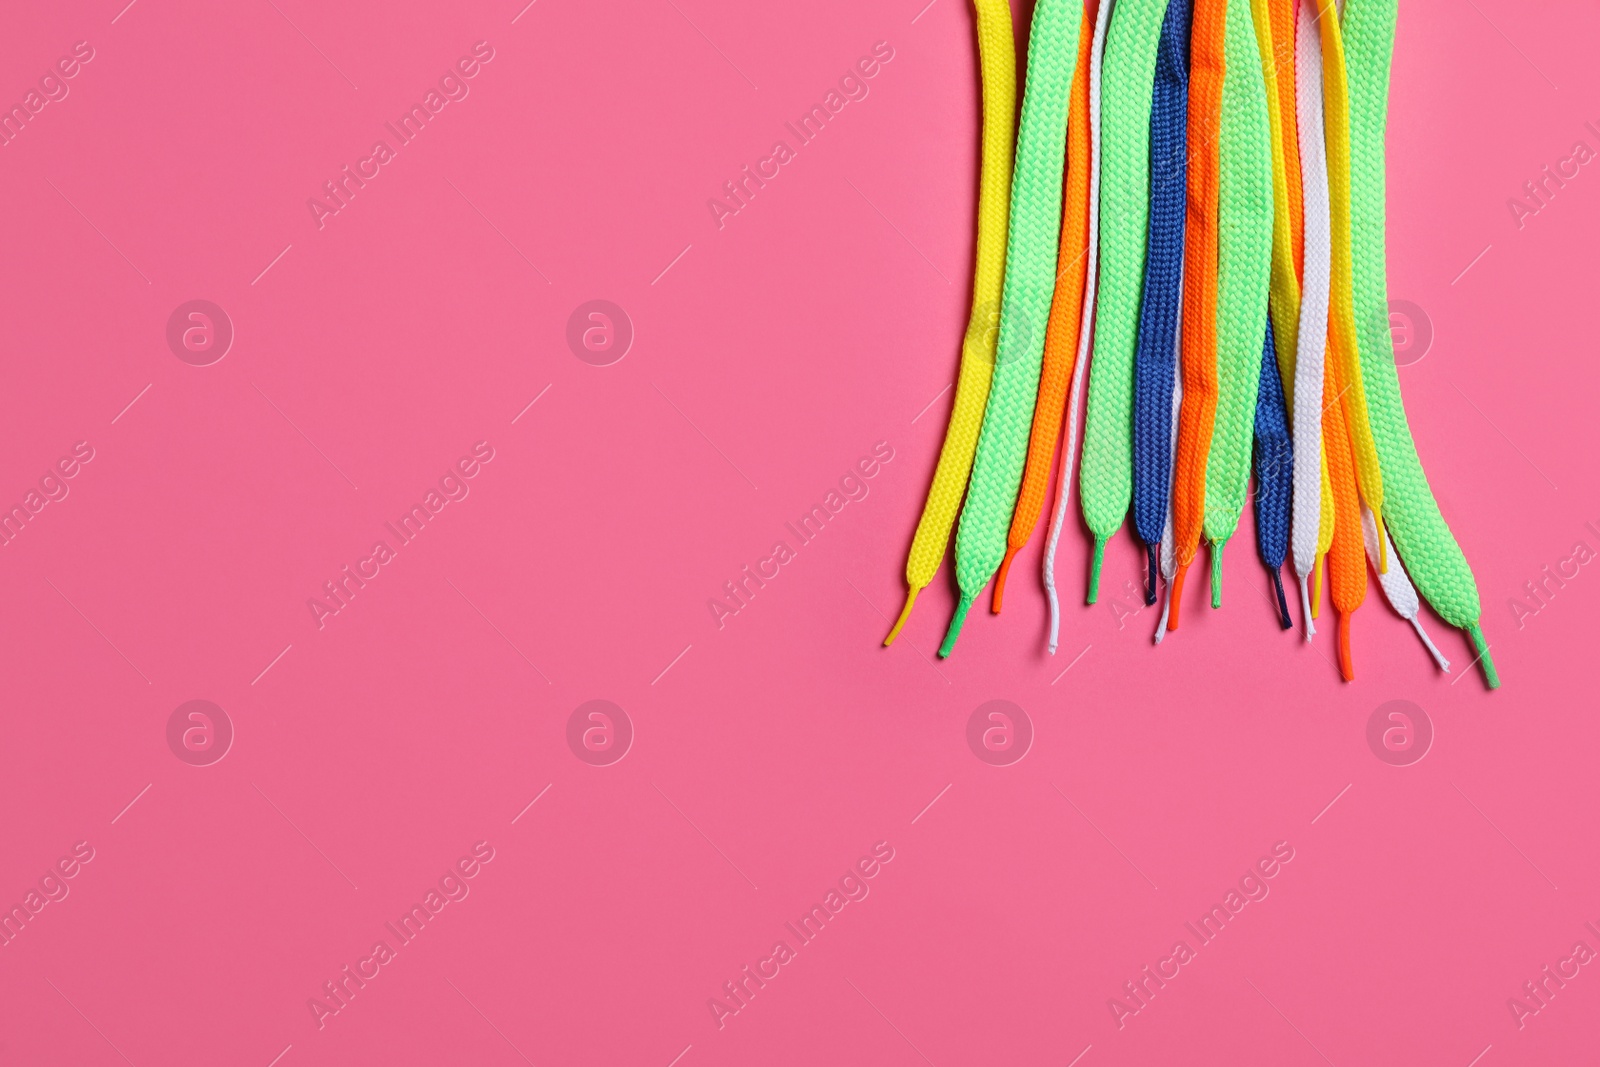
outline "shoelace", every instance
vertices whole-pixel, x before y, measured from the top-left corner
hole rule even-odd
[[[1011,190],[1012,195],[998,354],[970,482],[957,534],[956,570],[961,595],[939,654],[949,657],[974,599],[995,573],[1005,553],[1007,533],[1018,496],[1039,381],[1046,325],[1054,286],[1055,254],[1060,227],[1066,131],[1081,17],[1072,0],[1038,0],[1030,29],[1024,97]]]
[[[1298,331],[1300,292],[1299,276],[1303,255],[1303,214],[1295,100],[1294,51],[1296,0],[1251,0],[1269,105],[1269,128],[1273,158],[1274,220],[1270,308],[1281,382],[1286,403],[1290,407]]]
[[[1361,525],[1361,506],[1351,444],[1340,397],[1350,386],[1343,379],[1343,369],[1335,363],[1324,381],[1323,437],[1336,511],[1331,547],[1327,555],[1333,603],[1338,615],[1337,643],[1340,673],[1347,682],[1354,679],[1350,640],[1353,614],[1365,599],[1367,582]]]
[[[1271,144],[1266,92],[1252,10],[1245,0],[1233,0],[1228,4],[1226,35],[1227,71],[1221,111],[1217,339],[1218,396],[1211,448],[1207,463],[1203,533],[1211,548],[1213,608],[1221,606],[1223,549],[1237,527],[1248,489],[1254,424],[1266,326],[1274,218]]]
[[[1096,15],[1094,37],[1091,47],[1089,92],[1090,110],[1090,132],[1087,263],[1078,344],[1067,407],[1067,442],[1060,468],[1060,482],[1042,566],[1042,576],[1049,606],[1048,648],[1052,655],[1057,651],[1059,636],[1060,608],[1055,578],[1055,558],[1067,508],[1078,449],[1079,417],[1094,333],[1099,253],[1099,210],[1101,143],[1101,95],[1103,62],[1107,35],[1115,0],[1102,0]]]
[[[1206,468],[1211,443],[1217,396],[1217,359],[1218,213],[1220,190],[1219,134],[1226,67],[1226,32],[1227,0],[1197,0],[1191,37],[1191,68],[1188,137],[1190,146],[1181,351],[1184,391],[1180,409],[1173,498],[1176,566],[1167,626],[1171,630],[1178,628],[1185,577],[1196,552],[1204,521]]]
[[[973,0],[982,79],[983,123],[977,245],[971,315],[965,336],[952,411],[934,477],[906,562],[907,600],[883,644],[890,645],[908,620],[919,592],[931,582],[943,559],[972,466],[995,363],[997,333],[996,324],[1002,293],[1009,211],[1016,86],[1015,43],[1008,0]]]
[[[1080,491],[1084,519],[1095,540],[1086,602],[1096,603],[1105,545],[1122,525],[1129,509],[1132,486],[1132,434],[1133,378],[1149,216],[1150,121],[1156,51],[1167,0],[1120,0],[1109,30],[1105,54],[1101,175],[1101,268]]]
[[[1038,520],[1049,485],[1049,477],[1056,447],[1062,432],[1069,380],[1074,377],[1087,268],[1091,155],[1089,84],[1097,0],[1086,0],[1079,29],[1078,50],[1067,123],[1068,143],[1062,229],[1054,291],[1047,328],[1043,360],[1021,488],[1007,538],[1006,552],[995,580],[992,612],[1001,612],[1006,581],[1013,559],[1030,538]],[[1073,459],[1069,451],[1063,462],[1069,465]]]
[[[1362,364],[1374,437],[1386,484],[1385,519],[1401,556],[1424,597],[1445,622],[1468,631],[1490,688],[1499,688],[1499,678],[1480,626],[1481,606],[1473,573],[1440,511],[1422,468],[1406,417],[1395,367],[1387,304],[1385,234],[1385,130],[1397,0],[1348,0],[1343,22],[1349,64],[1352,162],[1352,225],[1355,250],[1355,289]]]
[[[1347,76],[1339,13],[1334,0],[1318,0],[1324,73],[1324,99],[1332,246],[1332,276],[1330,300],[1330,359],[1338,369],[1340,400],[1351,445],[1357,484],[1363,503],[1372,510],[1382,533],[1383,481],[1371,429],[1360,361],[1353,300],[1350,170],[1350,124]],[[1379,573],[1387,570],[1386,538],[1380,538]]]
[[[1292,419],[1294,458],[1292,547],[1307,641],[1315,634],[1315,613],[1307,582],[1333,537],[1330,524],[1326,544],[1321,540],[1324,512],[1331,521],[1334,514],[1331,502],[1324,508],[1323,401],[1328,302],[1331,271],[1331,243],[1323,127],[1321,53],[1309,2],[1299,7],[1296,41],[1296,113],[1303,202],[1303,270],[1292,393]]]
[[[1420,620],[1420,602],[1417,592],[1400,562],[1391,542],[1387,547],[1388,571],[1379,575],[1379,583],[1386,599],[1398,614],[1412,625],[1420,639],[1443,673],[1450,673],[1450,664],[1426,632]],[[1367,556],[1375,570],[1382,550],[1378,540],[1380,533],[1370,510],[1363,506],[1362,511],[1363,540]]]
[[[1167,521],[1171,481],[1171,400],[1177,356],[1177,335],[1184,247],[1187,139],[1187,76],[1192,0],[1169,0],[1159,39],[1150,124],[1151,164],[1150,214],[1144,284],[1137,339],[1133,420],[1133,512],[1135,533],[1145,544],[1149,561],[1145,603],[1156,603],[1159,550]]]
[[[1266,328],[1254,425],[1255,432],[1254,447],[1256,482],[1255,511],[1258,551],[1271,576],[1282,628],[1288,631],[1293,625],[1286,600],[1281,574],[1288,546],[1292,497],[1292,443],[1287,422],[1287,412],[1276,353],[1273,325],[1269,318]]]

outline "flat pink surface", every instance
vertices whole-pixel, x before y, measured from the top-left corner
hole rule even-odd
[[[1086,540],[1075,522],[1059,560],[1069,603],[1060,655],[1044,654],[1038,535],[1016,568],[1003,617],[975,613],[953,660],[932,658],[953,601],[946,566],[895,648],[879,648],[939,444],[969,301],[978,119],[972,15],[958,0],[743,5],[720,0],[390,2],[99,0],[7,6],[0,18],[0,101],[39,105],[0,153],[4,203],[0,505],[24,509],[0,555],[4,705],[0,903],[17,906],[0,951],[0,1062],[20,1064],[1057,1064],[1580,1064],[1600,1040],[1600,900],[1593,681],[1600,491],[1595,465],[1594,262],[1600,238],[1600,12],[1576,0],[1405,0],[1389,132],[1391,291],[1431,322],[1432,346],[1401,370],[1413,426],[1442,507],[1474,565],[1504,690],[1486,693],[1462,634],[1428,620],[1456,672],[1442,677],[1373,588],[1355,623],[1356,682],[1340,684],[1327,645],[1276,630],[1246,526],[1228,554],[1222,612],[1192,586],[1182,631],[1154,650],[1132,540],[1113,543],[1100,606],[1081,606]],[[995,766],[967,741],[976,708],[1011,701],[1012,747]],[[845,107],[811,144],[788,129],[877,47]],[[1421,749],[1368,744],[1369,720],[1392,700],[1411,706]],[[748,567],[770,575],[738,613],[719,621],[707,604]],[[770,177],[741,210],[720,220],[706,204],[749,167]],[[834,489],[845,506],[809,544],[785,527]],[[219,318],[168,320],[192,299],[221,308],[234,337],[217,362]],[[1240,909],[1209,942],[1190,929],[1235,889]],[[415,103],[430,119],[408,144],[388,129]],[[409,542],[393,531],[416,504],[429,521]],[[796,929],[814,904],[830,917],[810,941]]]

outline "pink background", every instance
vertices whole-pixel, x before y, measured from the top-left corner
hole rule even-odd
[[[1432,483],[1475,567],[1504,690],[1486,694],[1461,634],[1430,624],[1458,672],[1442,677],[1373,589],[1355,622],[1356,682],[1340,684],[1327,647],[1275,629],[1246,525],[1228,554],[1223,612],[1195,597],[1175,638],[1152,650],[1153,613],[1116,599],[1142,562],[1127,536],[1114,543],[1100,606],[1080,605],[1086,540],[1074,525],[1060,555],[1069,605],[1060,656],[1044,655],[1037,535],[1014,575],[1005,616],[975,615],[953,660],[931,659],[952,603],[947,566],[893,649],[878,644],[903,594],[902,563],[942,434],[970,289],[978,107],[971,12],[956,0],[778,5],[702,0],[456,2],[100,0],[7,6],[0,18],[0,102],[18,101],[81,39],[95,56],[0,154],[4,203],[0,504],[19,503],[80,440],[95,456],[0,554],[0,658],[5,680],[0,903],[17,903],[80,840],[95,855],[0,953],[0,1062],[22,1064],[731,1064],[1198,1063],[1510,1065],[1572,1063],[1600,1040],[1600,967],[1586,966],[1520,1030],[1506,1002],[1600,927],[1592,654],[1600,577],[1583,564],[1535,615],[1508,602],[1584,543],[1600,550],[1592,312],[1600,181],[1588,165],[1520,228],[1506,201],[1600,127],[1599,12],[1578,1],[1405,0],[1389,134],[1391,294],[1426,309],[1436,339],[1401,378]],[[469,88],[319,230],[306,204],[478,40],[494,49]],[[894,49],[869,88],[720,231],[706,204],[880,40]],[[1221,935],[1119,1030],[1109,1001],[1281,840],[1295,856]],[[706,605],[881,440],[894,452],[855,501],[719,631]],[[495,458],[320,631],[306,604],[481,440]],[[480,840],[495,850],[469,888],[320,1028],[308,1004]],[[818,937],[719,1029],[707,1002],[752,965],[878,841],[895,856]],[[225,308],[237,337],[220,363],[192,367],[167,348],[167,317],[195,297]],[[567,348],[568,315],[593,298],[624,307],[637,335],[621,362],[593,367]],[[1021,762],[991,767],[967,747],[968,717],[994,698],[1023,707],[1036,736]],[[620,705],[636,736],[620,763],[588,766],[567,745],[567,718],[591,698]],[[167,746],[168,717],[194,698],[220,705],[237,734],[221,762],[192,767]],[[1367,746],[1367,720],[1391,699],[1424,708],[1436,737],[1420,763],[1391,767]]]

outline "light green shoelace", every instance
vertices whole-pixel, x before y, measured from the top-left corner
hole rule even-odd
[[[1222,549],[1237,527],[1248,489],[1255,409],[1263,354],[1274,222],[1273,171],[1266,91],[1249,0],[1228,0],[1225,41],[1227,63],[1221,111],[1217,336],[1218,400],[1206,476],[1204,535],[1211,547],[1213,607],[1220,607]]]
[[[1355,310],[1368,412],[1385,488],[1383,514],[1393,540],[1416,587],[1443,620],[1469,632],[1490,689],[1499,687],[1499,678],[1480,626],[1481,604],[1472,571],[1442,515],[1424,473],[1405,415],[1394,358],[1387,303],[1385,228],[1385,133],[1397,0],[1348,0],[1342,20],[1350,90],[1351,184]]]
[[[997,357],[971,479],[957,534],[956,570],[961,596],[939,655],[949,656],[973,601],[996,572],[1003,557],[1027,451],[1040,374],[1047,319],[1054,290],[1057,242],[1060,230],[1066,130],[1083,8],[1073,0],[1038,0],[1030,32],[1025,90],[1012,179],[1010,223]]]
[[[1149,206],[1149,130],[1157,46],[1167,0],[1118,0],[1109,28],[1102,77],[1102,140],[1100,202],[1100,262],[1094,344],[1080,481],[1080,495],[1085,521],[1095,540],[1087,601],[1095,603],[1106,542],[1122,527],[1132,498],[1132,413],[1137,335],[1146,252]]]

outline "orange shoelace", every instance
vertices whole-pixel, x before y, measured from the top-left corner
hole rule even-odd
[[[1207,461],[1214,424],[1218,389],[1216,317],[1219,242],[1218,227],[1220,176],[1219,140],[1223,83],[1226,72],[1225,47],[1226,0],[1196,0],[1192,28],[1187,137],[1189,147],[1188,196],[1180,352],[1183,387],[1174,478],[1174,541],[1177,569],[1172,588],[1168,630],[1178,629],[1184,577],[1195,556],[1204,523]]]

